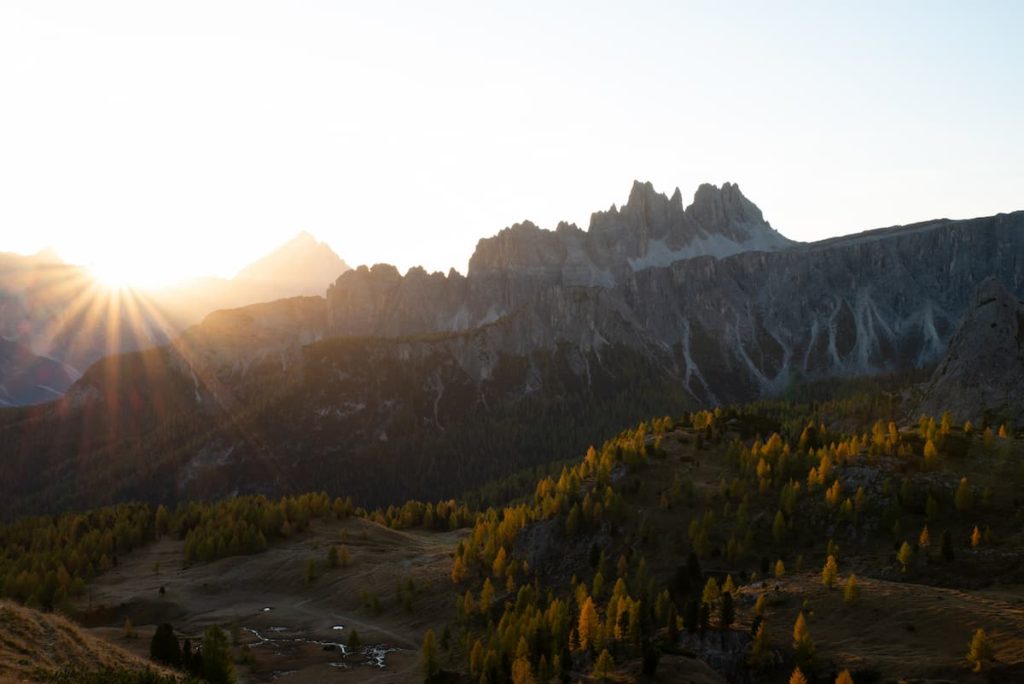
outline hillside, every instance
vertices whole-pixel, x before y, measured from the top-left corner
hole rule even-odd
[[[1024,483],[1024,437],[1003,425],[959,424],[949,414],[900,425],[886,418],[899,399],[877,391],[808,404],[772,402],[652,419],[613,438],[562,469],[492,484],[489,497],[504,495],[507,505],[476,511],[453,501],[366,511],[319,493],[278,500],[244,496],[212,504],[189,503],[171,511],[135,505],[0,526],[0,589],[20,599],[66,607],[96,636],[116,642],[128,618],[139,637],[123,644],[142,656],[156,625],[170,622],[179,638],[197,643],[212,625],[227,630],[236,667],[247,681],[268,681],[288,670],[297,681],[321,682],[342,673],[355,681],[423,681],[417,651],[427,629],[438,639],[437,664],[449,681],[551,680],[600,681],[604,667],[612,681],[785,682],[796,665],[814,682],[831,682],[846,669],[856,682],[1012,681],[1024,672],[1024,556],[1019,489]],[[966,648],[976,629],[985,630],[989,652],[973,675]],[[791,636],[801,614],[807,639],[797,648]]]
[[[59,679],[62,673],[73,673],[77,671],[98,671],[143,672],[148,670],[170,677],[172,673],[133,653],[125,647],[126,640],[122,639],[120,645],[98,637],[66,618],[52,613],[43,613],[6,601],[0,601],[0,683],[43,683],[69,680]]]
[[[0,464],[0,512],[29,512],[108,503],[128,497],[167,502],[240,493],[281,494],[321,487],[371,506],[458,493],[521,468],[561,460],[651,413],[798,394],[808,386],[894,375],[908,380],[928,372],[946,356],[955,331],[964,325],[980,282],[999,281],[1011,297],[1024,294],[1024,273],[1014,253],[1024,233],[1021,212],[965,221],[938,221],[801,245],[778,238],[767,247],[752,236],[777,235],[736,186],[701,186],[690,207],[637,183],[623,208],[595,214],[587,231],[515,229],[481,242],[468,276],[411,270],[404,276],[385,264],[346,272],[328,289],[327,296],[287,299],[215,313],[159,351],[110,357],[86,373],[63,400],[28,411],[0,411],[0,443],[10,455]],[[1009,374],[991,420],[1013,417],[1024,403],[1019,387]],[[735,241],[729,253],[697,255],[690,248],[711,234]],[[575,282],[581,253],[589,260],[585,270],[608,264],[611,281]],[[322,252],[322,245],[301,235],[286,252]],[[912,418],[921,398],[908,396],[892,415]],[[648,258],[661,243],[674,245],[669,266]],[[940,388],[927,408],[935,412],[949,392]]]
[[[40,404],[58,398],[82,372],[102,357],[143,350],[166,344],[211,312],[290,297],[323,294],[329,284],[349,268],[329,247],[306,233],[302,233],[240,271],[233,279],[201,278],[154,290],[109,288],[97,282],[86,268],[65,263],[50,251],[28,256],[0,253],[0,345],[19,345],[28,351],[0,350],[0,406]],[[10,357],[27,359],[15,365]],[[46,382],[32,381],[42,373]]]

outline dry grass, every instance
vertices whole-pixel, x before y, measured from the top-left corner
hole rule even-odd
[[[0,602],[0,682],[36,682],[40,673],[52,672],[68,666],[95,669],[109,667],[135,670],[156,669],[151,663],[121,647],[90,634],[62,616],[50,613],[44,613],[8,602]]]
[[[288,682],[422,681],[418,668],[418,649],[425,630],[432,628],[439,634],[453,614],[457,588],[450,582],[451,554],[463,532],[395,531],[358,518],[339,522],[314,522],[310,531],[259,554],[182,567],[182,543],[167,539],[131,554],[116,568],[90,583],[92,610],[82,601],[83,620],[99,634],[117,640],[126,617],[130,618],[142,637],[134,647],[141,650],[158,624],[169,621],[181,636],[199,637],[210,624],[237,628],[240,646],[250,645],[251,663],[240,668],[249,681],[271,681],[277,673],[287,671]],[[385,671],[363,664],[345,670],[330,665],[340,657],[317,644],[291,641],[296,638],[345,643],[351,630],[357,629],[363,644],[378,644],[400,649],[388,655]],[[352,559],[349,566],[330,570],[325,567],[330,544],[347,545]],[[409,611],[396,596],[398,584],[406,585],[411,578],[417,591]],[[308,586],[303,580],[307,559],[315,559],[319,577]],[[362,592],[374,593],[382,605],[379,613],[363,606]],[[281,636],[274,644],[259,644],[247,629]]]
[[[967,680],[970,669],[965,658],[972,633],[978,627],[985,629],[990,638],[996,662],[1004,665],[1024,663],[1024,606],[1017,600],[987,592],[972,592],[857,577],[862,596],[854,606],[845,605],[840,587],[828,590],[822,584],[818,573],[768,580],[766,591],[752,585],[740,589],[740,603],[747,608],[741,611],[749,621],[750,607],[758,594],[767,591],[766,624],[773,648],[790,651],[793,626],[799,612],[804,609],[820,663],[833,662],[842,669],[879,671],[883,681],[920,680]]]

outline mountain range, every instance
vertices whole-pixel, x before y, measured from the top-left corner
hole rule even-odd
[[[189,280],[167,289],[150,291],[110,290],[97,283],[87,269],[65,263],[50,250],[34,255],[0,254],[0,406],[35,404],[59,397],[87,367],[104,356],[143,349],[170,342],[186,328],[212,311],[293,296],[322,293],[325,287],[349,267],[325,244],[304,232],[262,258],[244,268],[232,279],[204,278]]]
[[[813,243],[794,243],[775,231],[736,185],[700,186],[689,206],[638,181],[622,207],[594,213],[586,231],[564,223],[551,232],[524,221],[478,243],[466,276],[411,269],[403,276],[391,265],[362,266],[339,275],[322,296],[297,297],[211,313],[166,345],[148,351],[105,358],[87,370],[61,400],[37,407],[0,412],[1,481],[6,512],[57,509],[129,498],[168,501],[256,492],[286,492],[319,489],[352,495],[368,505],[450,496],[516,470],[565,458],[618,427],[659,412],[770,398],[815,383],[899,375],[929,380],[905,399],[903,419],[938,394],[947,395],[972,382],[959,357],[971,354],[977,303],[994,291],[1008,305],[991,311],[1010,379],[1024,367],[1024,356],[1010,349],[1020,328],[1013,305],[1024,293],[1024,211],[956,222],[945,219],[875,230]],[[1024,402],[1020,386],[1009,384],[998,397],[962,406],[959,420],[1014,418]]]

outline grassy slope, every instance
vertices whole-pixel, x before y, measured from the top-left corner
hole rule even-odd
[[[68,667],[78,667],[92,669],[104,667],[140,670],[148,668],[163,671],[119,645],[97,637],[60,615],[40,612],[2,600],[0,604],[0,682],[29,682],[46,681],[41,675]]]
[[[454,604],[455,591],[448,578],[451,552],[462,532],[395,531],[354,517],[344,521],[314,522],[309,531],[259,554],[182,567],[183,543],[166,539],[134,553],[90,585],[92,611],[83,600],[84,621],[99,635],[114,639],[127,616],[147,638],[138,640],[140,650],[157,624],[168,620],[182,636],[198,637],[208,625],[238,626],[240,646],[249,645],[252,663],[240,669],[249,682],[272,681],[275,672],[290,671],[288,682],[328,682],[344,675],[345,681],[374,681],[385,673],[387,681],[419,681],[418,650],[423,633],[430,627],[440,634]],[[329,665],[340,657],[318,644],[294,642],[295,638],[345,643],[351,630],[356,628],[364,644],[378,644],[401,649],[388,655],[386,672],[360,663],[346,671]],[[330,544],[345,544],[352,555],[349,567],[325,569],[326,550]],[[398,584],[412,579],[416,589],[410,611],[396,595]],[[303,578],[307,559],[316,559],[319,577],[308,586]],[[362,592],[374,592],[382,606],[379,613],[363,605]],[[252,628],[276,641],[272,644],[262,643],[247,630]],[[342,624],[345,630],[331,629]]]

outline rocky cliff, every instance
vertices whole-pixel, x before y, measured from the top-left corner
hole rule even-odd
[[[995,278],[1010,292],[996,303],[1024,295],[1024,212],[883,229],[811,244],[791,243],[775,233],[734,186],[701,188],[689,208],[638,183],[623,209],[596,214],[587,232],[563,225],[553,232],[522,224],[480,243],[466,276],[379,265],[344,273],[325,297],[297,298],[212,314],[167,348],[107,358],[93,366],[60,403],[1,413],[0,513],[88,505],[129,498],[170,501],[247,492],[281,493],[323,488],[373,505],[399,502],[409,497],[450,496],[517,469],[576,454],[594,439],[649,415],[770,396],[795,383],[928,368],[950,352],[932,384],[933,413],[950,407],[949,394],[964,391],[977,371],[999,396],[965,394],[972,405],[988,408],[1021,406],[1020,374],[999,377],[1000,368],[1012,368],[1021,326],[1013,317],[985,318],[1007,308],[989,303],[987,279]],[[992,368],[976,370],[973,361],[991,345],[997,352]],[[983,327],[993,339],[971,336]],[[708,253],[711,242],[729,247]]]
[[[565,224],[550,232],[525,222],[479,242],[467,276],[410,270],[403,278],[394,267],[379,265],[346,273],[330,287],[327,297],[328,335],[398,337],[470,330],[513,316],[532,319],[516,341],[519,351],[585,340],[585,348],[601,348],[603,334],[585,321],[569,317],[553,302],[586,301],[596,310],[614,312],[624,328],[615,339],[670,359],[674,372],[696,400],[712,403],[752,399],[780,390],[799,379],[862,375],[919,368],[939,361],[979,282],[994,275],[1016,293],[1024,292],[1024,212],[963,221],[940,221],[878,230],[810,244],[793,243],[775,232],[735,185],[700,186],[690,207],[683,208],[678,190],[669,198],[655,192],[649,184],[636,183],[624,208],[595,213],[587,232]]]
[[[997,425],[1008,419],[1017,428],[1024,426],[1024,304],[995,278],[988,278],[980,285],[945,354],[925,389],[924,398],[918,410],[935,416],[948,409],[956,421],[971,420],[979,425],[986,424]]]

